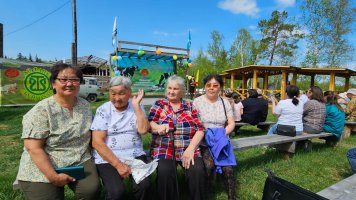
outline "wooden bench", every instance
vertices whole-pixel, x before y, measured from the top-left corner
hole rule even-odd
[[[261,122],[256,125],[260,125],[263,126],[268,125],[269,126],[274,124],[277,122],[269,122],[265,121],[267,122]],[[237,121],[235,121],[235,126],[240,126],[249,125],[251,124],[243,122]]]
[[[331,200],[356,200],[356,174],[355,174],[351,176],[345,179],[344,179],[337,183],[317,193],[318,194],[322,196]]]
[[[350,121],[345,121],[344,134],[343,132],[342,138],[346,138],[350,136],[351,132],[352,129],[356,126],[356,122]]]
[[[317,138],[329,137],[333,135],[332,134],[323,132],[319,134],[310,134],[300,135],[293,137],[277,135],[266,135],[250,137],[241,138],[235,139],[231,139],[230,142],[233,148],[233,149],[238,151],[255,147],[268,146],[273,146],[284,153],[284,158],[288,159],[290,153],[295,153],[296,145],[297,141],[305,141],[305,145],[307,149],[311,149],[312,144],[310,140],[310,139]]]
[[[265,131],[269,131],[268,130],[271,124],[272,125],[276,123],[277,122],[259,122],[261,123],[257,124],[257,127]],[[235,126],[234,133],[237,134],[237,130],[241,127],[245,125],[251,125],[248,123],[243,122],[235,121]]]

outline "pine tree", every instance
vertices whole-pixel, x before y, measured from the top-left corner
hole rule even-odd
[[[303,34],[298,33],[297,26],[296,24],[288,23],[287,24],[288,14],[286,11],[278,12],[280,11],[272,11],[271,19],[267,20],[264,19],[259,22],[258,25],[261,31],[262,37],[260,43],[261,57],[269,60],[269,65],[273,65],[272,64],[274,60],[281,60],[285,57],[289,57],[293,56],[294,50],[298,47],[296,44],[299,40],[299,39],[303,38]]]
[[[22,53],[18,53],[16,60],[23,60],[23,57]]]

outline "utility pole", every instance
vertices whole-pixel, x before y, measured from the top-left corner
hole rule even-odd
[[[0,58],[1,58],[5,57],[3,55],[3,25],[4,24],[0,23]]]
[[[72,10],[73,26],[73,41],[71,47],[72,56],[71,61],[72,59],[72,65],[76,66],[77,64],[77,28],[76,11],[76,0],[72,0]]]

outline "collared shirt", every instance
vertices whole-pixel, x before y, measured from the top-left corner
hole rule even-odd
[[[60,106],[54,99],[53,96],[39,102],[28,112],[23,116],[23,127],[22,138],[45,139],[44,151],[46,152],[53,167],[57,168],[80,165],[91,158],[89,145],[91,137],[89,130],[92,119],[92,113],[88,102],[81,98],[77,97],[77,103],[73,110],[73,115],[71,116],[69,110]],[[25,148],[20,161],[19,171],[17,177],[18,180],[34,182],[49,182],[45,176],[38,168],[31,158],[26,149]]]
[[[105,103],[101,106],[97,108],[96,114],[93,122],[91,126],[91,130],[96,131],[107,131],[107,136],[105,141],[106,145],[110,148],[117,158],[127,157],[134,158],[145,154],[141,138],[137,130],[137,118],[132,105],[131,101],[128,102],[128,106],[125,111],[120,112],[116,110],[115,106],[110,101]],[[94,148],[92,152],[96,164],[100,164],[107,163],[99,154]],[[144,111],[143,107],[140,108]]]
[[[197,114],[197,110],[193,107],[191,103],[182,100],[179,109],[175,112],[167,99],[161,99],[156,101],[154,105],[151,108],[148,116],[148,120],[155,122],[160,125],[161,124],[169,124],[170,129],[174,129],[176,126],[176,130],[174,133],[175,144],[174,144],[176,155],[176,160],[181,161],[182,156],[185,150],[189,145],[197,130],[198,131],[204,131],[204,129],[198,118]],[[172,159],[172,144],[169,133],[165,135],[152,134],[151,154],[154,158],[161,159],[165,159],[169,160]],[[194,157],[201,157],[199,147],[194,153]]]

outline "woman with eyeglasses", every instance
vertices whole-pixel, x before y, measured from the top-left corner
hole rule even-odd
[[[211,128],[222,128],[224,132],[227,136],[233,131],[235,127],[235,123],[234,119],[233,112],[231,105],[227,99],[223,98],[219,95],[222,90],[223,84],[223,78],[219,75],[208,75],[203,81],[205,89],[206,94],[194,99],[193,103],[194,107],[198,110],[200,120],[203,124],[206,129]],[[236,182],[234,176],[233,167],[230,165],[222,167],[222,172],[224,179],[225,186],[227,190],[229,200],[236,199]],[[212,157],[208,148],[203,146],[207,145],[202,145],[202,152],[208,180],[215,165],[214,161]]]
[[[50,81],[52,83],[53,95],[39,102],[27,113],[23,117],[23,126],[22,139],[24,139],[24,150],[21,157],[19,169],[17,177],[21,189],[26,199],[56,199],[60,200],[64,199],[64,186],[68,185],[70,189],[74,191],[77,199],[98,199],[100,183],[95,165],[91,158],[90,149],[90,143],[91,135],[89,131],[92,119],[92,114],[89,103],[85,100],[77,96],[80,86],[80,81],[84,79],[82,73],[78,68],[65,64],[57,64],[52,67]],[[74,166],[84,166],[84,177],[78,180],[71,176],[64,173],[56,173],[55,168],[73,167]]]
[[[308,90],[307,95],[309,99],[304,105],[303,110],[303,131],[304,133],[315,134],[321,133],[323,130],[323,126],[325,119],[325,103],[322,90],[319,86],[313,86]]]

